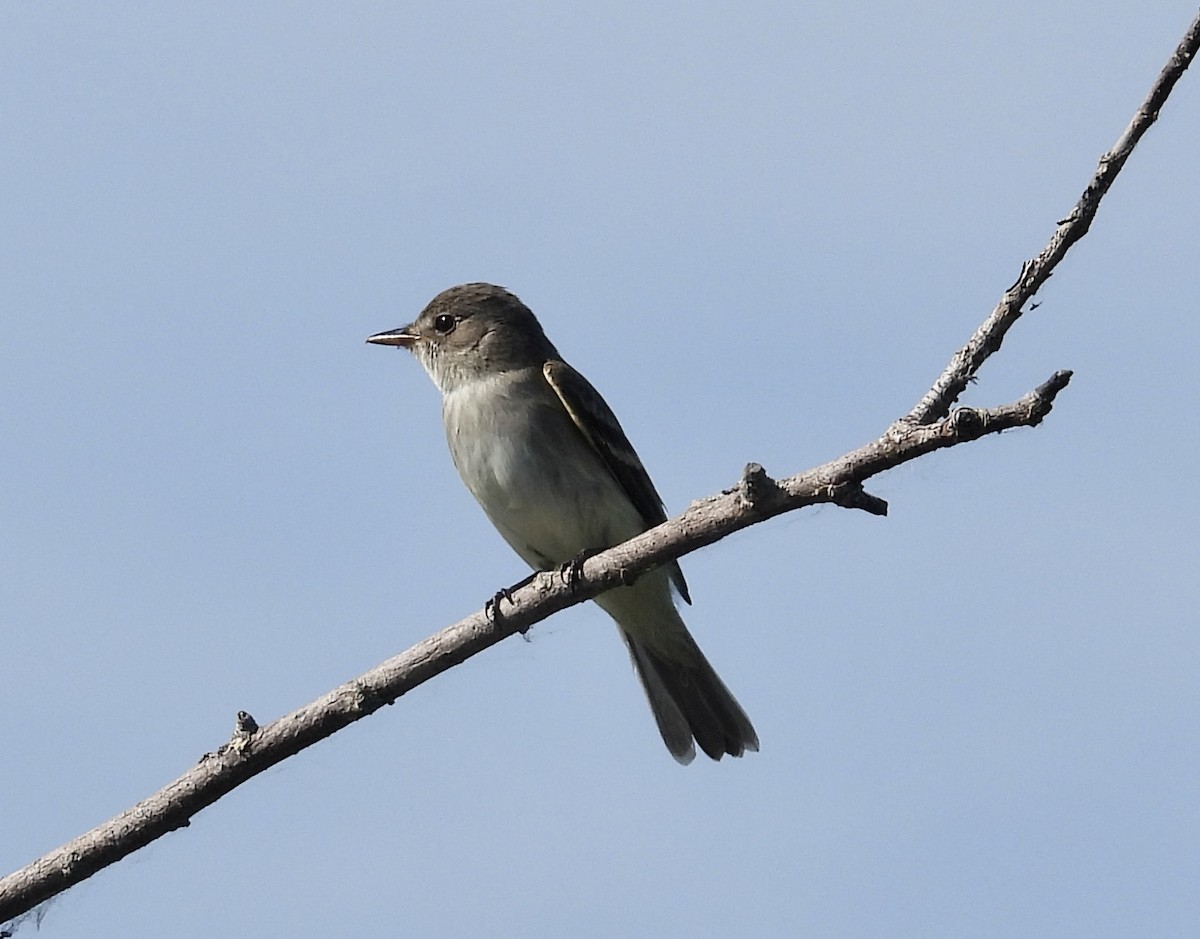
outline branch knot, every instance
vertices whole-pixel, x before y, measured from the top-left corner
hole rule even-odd
[[[746,504],[752,507],[758,507],[763,503],[782,494],[778,483],[767,474],[763,466],[755,462],[746,464],[736,490]]]

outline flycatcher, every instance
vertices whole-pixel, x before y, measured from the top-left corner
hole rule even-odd
[[[436,296],[410,325],[368,337],[367,342],[406,348],[415,354],[441,392],[443,422],[453,461],[462,479],[500,534],[526,563],[538,570],[553,569],[582,555],[617,545],[666,520],[663,502],[611,409],[590,383],[563,360],[530,309],[506,289],[482,282],[455,286]],[[672,588],[690,604],[687,587],[677,562],[643,574],[633,585],[610,590],[594,599],[618,624],[665,744],[675,759],[686,765],[696,756],[693,741],[712,759],[758,749],[758,738],[747,716],[701,652],[675,607]]]

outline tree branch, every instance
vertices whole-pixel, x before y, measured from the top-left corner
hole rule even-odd
[[[540,572],[483,608],[303,707],[260,729],[248,713],[239,711],[231,740],[151,797],[0,881],[0,920],[16,916],[167,833],[190,824],[191,817],[249,779],[399,698],[405,693],[477,653],[563,609],[630,582],[644,572],[760,522],[809,505],[835,503],[886,515],[886,504],[862,491],[861,484],[871,477],[937,449],[955,446],[1010,428],[1037,425],[1051,409],[1055,396],[1069,382],[1069,372],[1061,372],[1014,403],[990,409],[959,409],[937,424],[891,432],[837,459],[787,479],[774,481],[756,464],[751,464],[735,487],[691,505],[685,512],[629,541],[588,558],[572,573]]]
[[[916,407],[875,440],[832,461],[786,479],[772,480],[758,464],[750,464],[735,487],[693,504],[685,512],[623,544],[589,558],[569,576],[545,571],[499,596],[484,608],[297,710],[259,729],[251,715],[239,711],[232,739],[154,795],[89,832],[0,879],[0,922],[11,920],[170,831],[189,825],[191,817],[248,779],[394,701],[404,693],[488,647],[572,605],[635,579],[640,573],[772,517],[810,505],[827,502],[884,516],[887,503],[863,490],[865,480],[936,450],[963,444],[1009,428],[1039,425],[1072,375],[1062,370],[1017,401],[990,409],[950,409],[985,359],[996,350],[1028,299],[1049,276],[1068,248],[1086,233],[1100,200],[1194,56],[1200,39],[1199,15],[1115,147],[1102,157],[1096,174],[1070,216],[1062,222],[1044,251],[1022,268],[1021,276]]]

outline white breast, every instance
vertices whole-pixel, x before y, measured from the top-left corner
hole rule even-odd
[[[644,526],[636,510],[593,449],[579,433],[539,370],[482,377],[463,384],[443,397],[443,417],[449,447],[460,476],[503,537],[530,566],[543,569],[566,562],[584,551],[611,546],[640,532]]]

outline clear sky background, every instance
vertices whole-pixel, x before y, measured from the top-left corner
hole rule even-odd
[[[562,353],[606,394],[673,511],[733,483],[748,460],[787,476],[870,440],[913,404],[1072,205],[1195,14],[1185,0],[981,3],[932,0],[907,4],[6,4],[0,16],[0,290],[0,604],[3,676],[0,869],[11,870],[134,804],[228,739],[238,708],[270,721],[465,615],[526,572],[460,485],[445,449],[435,389],[411,357],[364,344],[367,334],[408,322],[439,289],[476,278],[508,285],[535,309]],[[57,937],[555,936],[1193,937],[1200,918],[1200,645],[1196,535],[1200,74],[1187,75],[1096,219],[965,401],[1006,403],[1064,367],[1077,373],[1046,423],[925,459],[874,481],[888,519],[828,507],[780,518],[683,559],[695,601],[685,619],[758,726],[761,754],[681,768],[665,753],[611,622],[589,603],[495,648],[238,790],[176,832],[54,901],[38,935]]]

